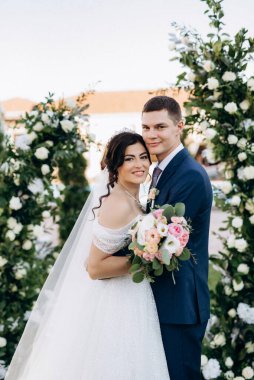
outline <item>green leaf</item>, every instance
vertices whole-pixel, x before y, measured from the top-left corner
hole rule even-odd
[[[175,208],[175,212],[178,217],[180,217],[184,216],[185,212],[185,204],[183,203],[178,202],[180,203],[176,203]]]
[[[186,260],[190,259],[190,251],[186,248],[185,247],[182,253],[178,258],[178,259],[182,261],[186,261]]]
[[[133,264],[130,269],[131,274],[132,273],[135,272],[141,268],[141,266],[138,262],[138,264]]]
[[[142,264],[142,260],[139,256],[135,256],[132,262],[132,265],[137,264]]]
[[[164,209],[163,213],[162,215],[166,217],[167,221],[170,222],[170,221],[173,215],[174,217],[175,213],[175,210],[173,206],[172,205],[168,205],[168,207]]]
[[[135,283],[139,283],[143,281],[144,279],[144,272],[142,271],[141,271],[134,273],[134,275],[132,277],[132,278]]]
[[[162,275],[163,271],[163,265],[160,265],[162,266],[158,269],[154,271],[154,273],[157,277],[158,276]]]
[[[152,263],[152,267],[155,271],[156,270],[160,269],[161,265],[161,264],[158,259],[155,258],[153,262]]]

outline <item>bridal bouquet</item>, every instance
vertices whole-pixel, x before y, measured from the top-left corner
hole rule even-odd
[[[179,270],[180,265],[180,261],[188,260],[191,256],[190,249],[186,248],[191,230],[191,227],[184,217],[185,211],[185,205],[182,203],[178,203],[174,206],[166,204],[141,217],[131,228],[129,232],[132,238],[129,248],[131,252],[130,257],[132,278],[134,282],[139,283],[146,277],[150,282],[154,282],[154,276],[160,276],[165,269],[171,272],[175,284],[174,274],[173,270]]]

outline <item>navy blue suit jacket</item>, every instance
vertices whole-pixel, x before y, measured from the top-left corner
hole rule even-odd
[[[161,323],[177,324],[194,324],[207,321],[210,315],[210,301],[208,283],[208,244],[210,217],[212,202],[212,190],[209,178],[206,172],[201,165],[196,162],[189,154],[187,150],[183,149],[174,157],[162,173],[156,187],[160,191],[155,201],[155,205],[172,204],[179,202],[185,203],[186,209],[185,217],[190,218],[193,230],[187,246],[195,256],[197,263],[196,265],[192,258],[181,263],[180,271],[174,271],[176,284],[173,283],[172,274],[165,269],[161,276],[155,278],[152,288],[158,312],[159,318]]]

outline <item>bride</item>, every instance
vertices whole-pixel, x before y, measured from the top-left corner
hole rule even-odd
[[[138,284],[134,284],[129,273],[129,266],[126,254],[129,241],[128,229],[142,213],[138,196],[140,184],[145,181],[151,161],[148,151],[141,136],[131,132],[121,132],[109,141],[105,161],[106,167],[98,184],[92,192],[41,291],[13,357],[6,376],[7,380],[169,380],[167,366],[161,338],[158,317],[152,292],[147,281]]]

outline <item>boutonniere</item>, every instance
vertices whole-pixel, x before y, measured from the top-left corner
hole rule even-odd
[[[154,187],[150,189],[148,196],[148,202],[151,203],[151,208],[154,208],[154,204],[156,196],[158,196],[159,192],[160,191],[156,188]]]

